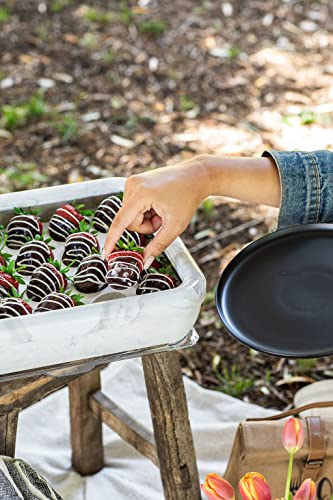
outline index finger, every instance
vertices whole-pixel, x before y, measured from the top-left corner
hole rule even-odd
[[[102,254],[103,258],[104,257],[108,256],[112,251],[125,230],[133,221],[137,216],[140,212],[139,206],[137,205],[123,205],[118,212],[115,217],[111,225],[107,235]]]

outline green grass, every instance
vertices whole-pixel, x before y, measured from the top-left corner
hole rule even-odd
[[[182,94],[184,95],[180,95],[179,100],[179,102],[181,110],[185,112],[193,109],[196,107],[196,103],[192,100],[186,95]]]
[[[303,359],[298,359],[296,362],[296,370],[302,372],[306,372],[306,371],[314,369],[316,367],[318,359],[316,358],[301,358]]]
[[[44,97],[42,93],[33,95],[28,101],[19,104],[13,105],[5,105],[1,108],[1,112],[0,125],[7,129],[13,130],[14,129],[23,126],[31,120],[34,119],[39,118],[45,114],[49,110],[44,100]]]
[[[3,22],[5,22],[10,19],[11,15],[11,13],[8,7],[0,7],[0,23]]]
[[[206,219],[211,219],[215,212],[215,206],[213,200],[210,198],[208,198],[202,202],[201,206],[203,214]]]
[[[4,169],[0,169],[0,175],[4,175],[10,183],[11,189],[18,190],[30,189],[38,187],[43,183],[47,181],[47,176],[39,172],[37,168],[36,169],[36,164],[32,162],[26,163],[17,163],[11,166]],[[1,189],[2,193],[4,191]]]
[[[127,3],[123,3],[120,9],[118,16],[119,20],[124,24],[129,25],[133,23],[134,23],[134,15],[130,7],[128,7]]]
[[[306,110],[302,110],[299,115],[301,124],[304,125],[309,125],[314,123],[319,120],[318,119],[316,115],[313,111]]]
[[[65,8],[73,3],[73,0],[54,0],[51,5],[50,9],[52,13],[56,13],[59,12]]]
[[[88,32],[84,34],[80,41],[80,45],[90,50],[97,48],[98,44],[98,38],[97,34]]]
[[[139,23],[138,27],[140,32],[147,35],[152,37],[156,37],[160,36],[165,32],[167,28],[167,24],[164,21],[156,19],[149,19],[151,20],[146,20]]]
[[[234,397],[238,397],[242,396],[245,392],[249,391],[254,385],[254,379],[251,377],[244,377],[237,366],[233,365],[230,370],[226,367],[221,364],[221,356],[215,355],[213,359],[212,364],[213,371],[217,379],[221,384],[221,385],[215,389],[230,395]]]
[[[111,13],[99,10],[95,8],[88,8],[84,13],[84,18],[90,22],[97,23],[102,23],[106,24],[110,21],[112,17]]]
[[[74,140],[78,136],[79,130],[79,123],[77,119],[73,114],[67,114],[62,117],[60,121],[54,124],[54,126],[60,135],[63,142],[67,143]]]

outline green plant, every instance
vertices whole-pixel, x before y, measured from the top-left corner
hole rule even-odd
[[[299,371],[304,372],[312,369],[315,368],[316,364],[317,364],[318,358],[301,358],[296,361],[296,369]]]
[[[73,3],[73,0],[54,0],[52,3],[50,8],[51,12],[56,13],[60,11]]]
[[[35,118],[39,118],[47,112],[48,108],[44,100],[44,97],[42,93],[34,95],[26,102],[14,105],[4,105],[1,109],[1,114],[0,125],[1,125],[8,129],[14,129],[20,126],[24,125],[31,119]]]
[[[203,213],[206,219],[210,219],[213,215],[215,210],[215,205],[212,199],[211,198],[207,198],[207,199],[203,201],[202,205],[201,205]]]
[[[11,13],[8,7],[0,7],[0,22],[4,22],[10,19]]]
[[[78,136],[79,128],[79,124],[77,119],[74,115],[70,114],[65,114],[62,118],[60,122],[55,124],[55,127],[61,136],[63,142],[69,142],[74,139]]]
[[[0,175],[4,175],[6,177],[10,184],[11,189],[15,190],[30,189],[38,187],[47,180],[47,176],[43,174],[36,168],[36,164],[32,162],[28,163],[17,163],[6,168],[0,169]]]
[[[84,11],[84,15],[85,19],[91,22],[100,23],[107,23],[109,22],[111,18],[111,14],[107,12],[104,12],[95,8],[90,7],[92,8],[88,8]]]
[[[182,111],[189,111],[196,107],[196,103],[192,100],[186,95],[182,94],[179,98],[180,107]]]
[[[232,59],[233,58],[237,57],[241,52],[241,50],[237,47],[229,47],[227,50],[227,57]]]
[[[133,23],[134,21],[134,15],[132,11],[128,6],[127,3],[123,3],[120,9],[118,16],[120,21],[124,24],[129,25]]]
[[[90,50],[95,49],[98,45],[98,36],[96,35],[98,34],[86,32],[88,33],[85,33],[80,41],[80,45]]]
[[[234,397],[238,397],[250,389],[254,386],[254,381],[252,377],[244,377],[239,370],[238,366],[232,365],[230,371],[225,365],[220,368],[221,360],[221,356],[216,354],[213,358],[212,365],[213,371],[216,377],[221,384],[216,390],[223,392],[230,395]]]
[[[302,110],[299,115],[300,119],[302,125],[307,125],[315,123],[317,121],[317,117],[315,113],[312,111],[306,110]]]
[[[164,21],[156,19],[149,19],[151,20],[146,20],[141,22],[138,27],[140,32],[153,37],[157,37],[161,35],[165,32],[167,28],[167,24]]]

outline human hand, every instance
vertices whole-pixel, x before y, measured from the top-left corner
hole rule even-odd
[[[203,161],[200,156],[178,164],[131,176],[127,180],[125,186],[122,206],[112,223],[106,239],[103,253],[106,257],[114,248],[117,242],[126,228],[144,234],[158,233],[149,244],[144,251],[145,269],[149,267],[155,258],[159,255],[185,230],[192,218],[199,204],[208,196],[210,189],[209,184],[210,180]]]

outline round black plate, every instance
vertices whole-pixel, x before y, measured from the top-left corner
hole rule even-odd
[[[316,357],[333,354],[333,224],[309,224],[295,226],[277,231],[261,238],[245,248],[231,261],[222,274],[217,288],[216,303],[219,314],[228,331],[239,341],[255,350],[282,357],[302,358],[307,357]]]

